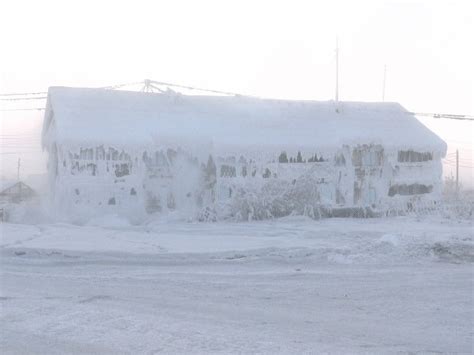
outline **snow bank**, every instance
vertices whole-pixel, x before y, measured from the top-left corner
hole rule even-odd
[[[91,226],[106,227],[113,228],[123,228],[130,227],[131,225],[129,221],[125,218],[121,217],[116,214],[110,214],[112,215],[108,215],[91,218],[86,224],[86,225]]]
[[[306,217],[294,216],[271,222],[233,223],[220,223],[206,224],[162,221],[140,226],[132,226],[117,216],[109,216],[94,221],[85,226],[58,224],[36,226],[9,224],[1,224],[1,247],[6,251],[43,255],[58,252],[69,255],[73,252],[82,258],[95,258],[86,252],[103,253],[102,258],[115,258],[115,253],[128,254],[160,255],[182,253],[184,258],[193,258],[190,254],[203,253],[216,253],[211,259],[243,261],[257,263],[263,260],[279,263],[358,264],[391,263],[413,263],[439,261],[458,263],[474,262],[474,247],[471,222],[430,219],[419,221],[414,218],[389,218],[358,220],[344,219],[329,219],[316,222]]]

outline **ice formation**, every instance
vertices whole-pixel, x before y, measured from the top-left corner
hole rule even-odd
[[[409,209],[419,203],[436,203],[441,194],[442,158],[446,153],[446,144],[399,104],[391,103],[328,102],[271,100],[237,96],[191,96],[170,92],[159,94],[80,88],[52,87],[49,91],[43,129],[43,147],[49,151],[49,171],[52,202],[60,214],[94,216],[108,214],[121,214],[138,218],[152,214],[178,211],[189,217],[204,220],[231,218],[246,220],[285,216],[293,213],[304,214],[317,218],[326,215],[372,215],[394,209]]]

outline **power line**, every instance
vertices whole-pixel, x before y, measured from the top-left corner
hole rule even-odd
[[[100,89],[106,89],[111,90],[120,88],[125,86],[142,85],[145,83],[142,81],[139,82],[125,83],[109,86],[104,87],[100,87]]]
[[[6,112],[9,111],[41,111],[46,109],[44,108],[17,108],[13,109],[0,109],[0,111]]]
[[[37,95],[42,95],[49,94],[46,92],[32,92],[28,93],[0,93],[0,96],[20,96]]]
[[[431,113],[409,112],[407,113],[412,114],[418,116],[426,116],[434,118],[442,118],[460,120],[473,120],[474,122],[474,116],[470,115],[449,114]]]
[[[474,169],[474,166],[470,165],[461,165],[460,163],[459,167],[466,168]],[[443,164],[451,167],[456,167],[456,163],[455,162],[453,163],[445,163]]]
[[[0,152],[0,155],[15,155],[32,154],[37,154],[43,151],[27,151],[25,152]]]
[[[13,145],[9,145],[1,144],[0,142],[0,150],[6,149],[4,150],[19,149],[27,150],[36,149],[40,149],[40,144],[34,145],[23,145],[19,144]]]
[[[44,100],[48,98],[45,96],[41,96],[43,97],[24,97],[18,98],[20,97],[8,98],[0,98],[1,101],[17,101],[34,100]]]
[[[134,85],[144,85],[144,87],[151,87],[158,91],[162,91],[154,85],[159,85],[169,87],[174,87],[183,89],[214,93],[222,95],[256,97],[249,95],[243,95],[238,93],[197,87],[158,81],[146,79],[146,80],[139,82],[124,83],[98,88],[103,89],[112,90]],[[455,114],[437,113],[415,112],[406,112],[409,114],[420,116],[425,116],[435,118],[440,118],[460,120],[467,120],[474,121],[474,115],[463,115]],[[4,93],[0,95],[4,97],[17,96],[46,95],[48,92],[30,92],[28,93]],[[12,101],[35,100],[43,100],[48,98],[45,96],[40,97],[9,98],[0,98],[1,101]],[[45,108],[16,108],[12,109],[0,109],[0,111],[22,111],[45,110]],[[143,88],[142,91],[146,91]]]

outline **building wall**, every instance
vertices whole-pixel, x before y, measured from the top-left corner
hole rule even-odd
[[[400,209],[404,211],[420,201],[434,202],[441,197],[441,158],[438,152],[416,152],[412,150],[386,150],[382,145],[372,144],[353,146],[346,145],[334,150],[314,153],[302,152],[275,152],[274,159],[264,161],[248,156],[226,156],[213,151],[204,162],[188,151],[168,149],[124,150],[106,146],[75,148],[51,145],[49,168],[51,178],[52,196],[57,211],[64,216],[73,215],[93,216],[102,214],[117,213],[140,219],[152,214],[176,211],[192,217],[200,216],[203,210],[211,210],[220,218],[256,219],[283,216],[292,213],[318,214],[317,209],[358,208],[369,207],[374,210]]]

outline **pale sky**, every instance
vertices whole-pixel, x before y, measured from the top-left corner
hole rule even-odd
[[[37,1],[5,0],[0,2],[0,93],[42,91],[53,85],[84,86],[91,87],[138,81],[145,78],[274,98],[327,100],[334,98],[335,78],[335,41],[339,37],[340,55],[340,100],[380,101],[382,97],[383,69],[387,65],[386,101],[397,101],[410,110],[418,112],[436,112],[474,115],[474,1],[244,1]],[[2,112],[2,134],[15,135],[31,131],[35,137],[42,114],[34,112]],[[472,163],[472,145],[473,125],[461,126],[454,121],[432,124],[428,120],[428,125],[440,135],[454,136]],[[2,157],[2,175],[13,165]],[[16,102],[14,107],[25,106]],[[455,144],[448,143],[455,150]]]

